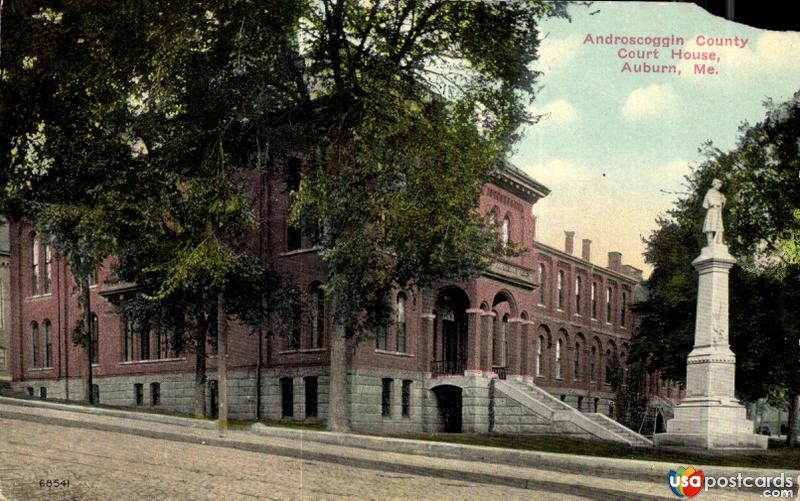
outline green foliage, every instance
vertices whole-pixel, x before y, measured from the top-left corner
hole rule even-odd
[[[347,0],[326,0],[306,5],[300,18],[301,40],[293,49],[304,64],[302,75],[306,91],[287,115],[293,120],[302,117],[307,133],[305,143],[295,142],[295,150],[306,152],[301,185],[292,195],[292,219],[314,243],[321,246],[326,273],[326,290],[333,299],[333,318],[349,332],[358,335],[384,326],[391,310],[386,300],[392,287],[422,286],[473,277],[506,250],[497,248],[495,237],[474,212],[481,186],[502,163],[518,137],[519,124],[535,120],[524,111],[533,96],[536,74],[527,68],[537,55],[538,38],[537,23],[543,15],[565,15],[565,5],[542,2],[509,2],[505,3],[413,1],[363,3]],[[285,161],[283,171],[287,178],[299,177]]]
[[[631,349],[632,359],[649,363],[667,379],[683,381],[686,373],[685,358],[692,346],[696,305],[696,274],[690,263],[704,244],[701,230],[703,218],[701,201],[713,178],[721,178],[727,201],[723,215],[726,228],[726,241],[738,260],[730,275],[730,340],[732,349],[737,355],[737,390],[745,399],[757,399],[778,388],[800,388],[800,316],[796,307],[796,298],[800,288],[800,264],[794,259],[800,222],[797,213],[800,202],[800,185],[797,180],[800,163],[800,92],[789,101],[778,106],[768,100],[765,120],[753,126],[742,125],[738,147],[729,152],[723,152],[706,144],[707,160],[687,178],[687,192],[677,200],[667,217],[658,220],[659,227],[648,240],[647,260],[655,266],[647,285],[649,294],[647,301],[634,306],[641,319]]]

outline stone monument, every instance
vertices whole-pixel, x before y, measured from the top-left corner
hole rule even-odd
[[[726,200],[720,191],[721,181],[715,178],[703,201],[706,212],[703,229],[707,242],[700,254],[692,263],[699,275],[694,346],[687,359],[686,398],[675,409],[674,418],[668,421],[666,433],[656,434],[653,439],[656,446],[678,446],[708,449],[767,449],[768,437],[755,434],[753,423],[746,418],[746,409],[735,397],[735,356],[728,343],[729,270],[736,262],[723,241],[722,209]]]

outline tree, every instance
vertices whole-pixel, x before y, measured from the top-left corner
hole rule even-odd
[[[659,227],[648,240],[647,260],[655,266],[648,283],[649,299],[636,307],[642,319],[633,341],[631,354],[634,360],[647,360],[668,379],[681,380],[685,378],[685,358],[692,346],[696,300],[696,277],[690,263],[702,247],[702,213],[700,202],[713,177],[721,179],[728,201],[724,213],[728,245],[740,264],[730,271],[730,341],[737,358],[737,390],[744,399],[755,399],[782,389],[786,391],[791,415],[797,414],[797,397],[800,393],[800,318],[795,303],[800,284],[800,268],[793,254],[800,225],[795,213],[800,202],[800,190],[796,178],[799,169],[797,137],[800,133],[800,96],[799,92],[788,102],[777,105],[768,100],[766,119],[755,125],[742,125],[738,146],[727,153],[706,144],[707,160],[687,178],[688,192],[679,198],[669,216],[658,221]],[[794,445],[798,434],[794,420],[787,440]]]
[[[11,167],[2,171],[4,213],[31,221],[45,221],[71,259],[70,265],[82,285],[87,283],[83,271],[113,250],[118,259],[118,274],[141,285],[140,299],[151,297],[154,303],[146,306],[140,301],[125,309],[128,316],[149,315],[185,334],[194,326],[194,345],[198,351],[197,409],[203,410],[202,386],[205,376],[205,337],[213,320],[219,333],[226,324],[225,285],[231,281],[250,284],[271,270],[255,265],[239,241],[254,223],[241,174],[246,167],[260,167],[266,155],[261,150],[273,112],[286,95],[281,38],[293,35],[300,3],[288,0],[264,6],[258,2],[158,3],[88,2],[34,6],[25,2],[8,2],[2,21],[12,34],[2,41],[0,110],[5,118],[0,126],[0,161]],[[91,248],[102,228],[105,245]],[[193,317],[187,320],[174,313],[177,307]],[[260,303],[273,292],[258,289]],[[87,219],[103,225],[70,225]]]
[[[293,150],[305,153],[299,189],[291,194],[293,221],[310,241],[322,247],[320,254],[326,273],[325,291],[332,303],[331,368],[329,430],[347,430],[345,387],[348,353],[357,342],[389,322],[388,294],[393,287],[426,286],[445,280],[467,279],[484,269],[496,254],[494,239],[474,210],[483,182],[498,168],[518,137],[518,126],[533,119],[524,110],[533,95],[536,72],[530,70],[538,45],[537,21],[544,15],[565,15],[565,5],[534,1],[493,3],[477,2],[323,0],[306,4],[301,16],[299,40],[285,47],[295,64],[298,97],[282,123],[303,123],[306,141],[292,143],[283,155],[288,158]],[[293,163],[283,162],[285,176],[300,176],[290,170]]]
[[[141,55],[138,34],[126,29],[113,29],[121,16],[134,15],[136,10],[120,1],[117,9],[108,9],[100,3],[55,5],[13,1],[4,6],[2,22],[4,26],[0,64],[0,113],[4,117],[0,126],[0,183],[3,187],[0,203],[2,211],[10,220],[17,222],[36,222],[65,256],[79,288],[83,314],[74,341],[84,346],[87,355],[86,398],[92,403],[91,382],[92,338],[89,280],[101,262],[113,251],[115,240],[108,230],[109,214],[102,208],[105,202],[113,202],[115,190],[111,189],[123,176],[119,170],[130,163],[130,143],[124,128],[127,103],[128,76]]]

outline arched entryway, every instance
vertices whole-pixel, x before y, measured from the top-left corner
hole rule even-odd
[[[666,432],[666,429],[663,416],[660,410],[659,409],[656,413],[655,428],[655,433],[662,433]]]
[[[462,388],[452,385],[441,385],[432,389],[436,399],[440,423],[440,431],[448,433],[462,433]]]
[[[439,293],[435,305],[433,352],[431,367],[433,374],[463,374],[466,367],[467,333],[468,321],[466,312],[470,305],[468,296],[463,290],[456,287],[448,287]]]

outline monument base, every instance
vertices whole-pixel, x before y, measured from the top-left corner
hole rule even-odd
[[[701,397],[687,399],[675,409],[675,418],[667,421],[667,433],[654,434],[653,441],[655,446],[676,446],[707,449],[767,449],[769,437],[753,433],[753,423],[746,418],[746,408],[734,400]]]

